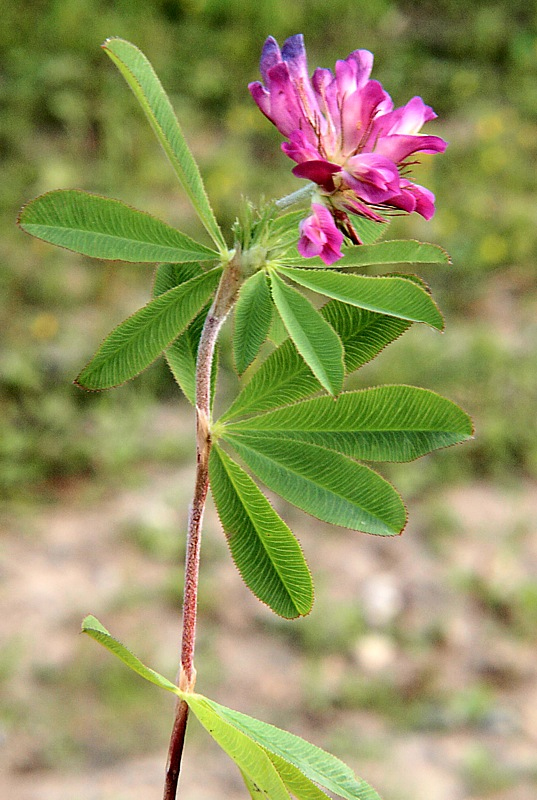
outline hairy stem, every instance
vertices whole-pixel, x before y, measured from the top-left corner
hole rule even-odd
[[[307,185],[288,195],[283,197],[276,201],[276,206],[281,209],[285,209],[294,204],[310,198],[315,187],[315,184],[310,182]]]
[[[183,624],[180,668],[178,678],[181,691],[194,692],[196,676],[194,662],[201,535],[204,510],[209,484],[209,458],[211,447],[211,377],[216,341],[221,328],[235,301],[240,282],[241,253],[238,248],[233,257],[224,270],[214,301],[206,317],[199,344],[196,369],[196,473],[193,499],[189,509],[183,604]],[[181,700],[176,703],[175,719],[169,746],[164,795],[164,800],[175,800],[188,718],[188,704]]]

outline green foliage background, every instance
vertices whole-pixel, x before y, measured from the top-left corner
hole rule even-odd
[[[101,429],[112,406],[139,402],[140,387],[124,389],[122,398],[90,398],[67,387],[69,380],[119,313],[133,309],[132,296],[143,298],[149,278],[147,268],[95,265],[25,239],[11,224],[19,205],[39,192],[60,187],[76,187],[116,196],[193,231],[197,228],[144,118],[98,46],[109,34],[129,38],[148,54],[170,95],[201,164],[218,216],[231,223],[241,195],[278,197],[297,187],[288,159],[279,150],[280,136],[258,112],[246,89],[246,82],[257,78],[259,50],[268,32],[281,40],[298,29],[305,34],[311,68],[330,65],[358,46],[375,52],[374,76],[382,81],[399,105],[418,93],[435,108],[441,119],[430,127],[451,141],[446,156],[425,159],[415,176],[438,194],[438,213],[429,225],[413,217],[397,221],[397,234],[440,242],[453,256],[454,268],[426,274],[448,316],[448,341],[419,339],[420,357],[413,358],[413,339],[399,348],[395,368],[389,356],[372,369],[375,379],[414,381],[450,393],[476,416],[480,436],[464,460],[480,473],[535,472],[537,460],[533,423],[535,344],[527,329],[535,326],[536,183],[537,131],[537,68],[536,13],[526,2],[462,3],[332,1],[249,3],[209,0],[113,3],[76,0],[45,3],[28,1],[22,14],[14,3],[5,8],[0,34],[1,72],[0,150],[3,159],[0,198],[3,235],[0,243],[3,346],[1,360],[0,483],[10,493],[23,494],[28,484],[116,465],[117,458],[136,458],[138,445],[132,441],[132,453],[107,433],[97,462],[93,444],[87,449],[76,435],[81,412]],[[158,367],[142,381],[143,389],[168,396],[172,388],[164,369]]]
[[[437,215],[427,224],[417,216],[395,220],[393,234],[436,242],[450,251],[454,266],[420,269],[446,314],[447,330],[443,337],[419,325],[359,374],[358,386],[402,382],[434,389],[461,404],[476,420],[477,440],[464,448],[437,454],[425,466],[393,467],[394,478],[406,495],[433,492],[450,481],[494,480],[506,486],[537,477],[537,169],[537,9],[525,0],[465,3],[460,0],[270,0],[117,0],[27,0],[5,6],[0,27],[0,316],[0,494],[17,509],[29,509],[78,482],[119,487],[135,478],[140,463],[175,463],[192,450],[186,440],[182,453],[174,437],[152,435],[159,407],[186,409],[162,361],[133,383],[111,393],[86,394],[70,384],[108,331],[150,297],[151,271],[145,266],[97,263],[31,240],[14,227],[17,210],[31,197],[54,188],[81,188],[115,197],[150,212],[196,236],[203,236],[146,122],[120,76],[98,46],[111,34],[131,40],[148,55],[169,94],[205,177],[207,189],[224,227],[232,222],[242,193],[252,198],[281,196],[299,187],[280,148],[280,135],[259,113],[247,91],[246,82],[257,79],[259,52],[269,32],[280,41],[299,30],[305,34],[310,66],[330,67],[356,47],[371,49],[375,55],[374,73],[400,106],[417,93],[438,112],[439,120],[428,127],[451,142],[445,155],[423,159],[414,176],[437,194]],[[64,675],[78,689],[93,678],[113,707],[106,721],[120,737],[113,698],[127,697],[127,719],[137,719],[150,703],[134,692],[129,702],[130,680],[112,667],[96,676]],[[347,640],[346,609],[339,609],[335,631],[303,626],[304,649],[336,649]],[[381,687],[361,699],[350,684],[341,705],[373,704],[405,719],[405,703]],[[140,528],[140,547],[176,558],[175,543],[157,541]],[[535,590],[529,586],[521,604],[520,618],[535,610]],[[496,601],[482,585],[469,587],[492,607]],[[224,357],[224,391],[234,389],[234,379]]]

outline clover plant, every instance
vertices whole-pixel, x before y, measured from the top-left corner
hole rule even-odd
[[[150,301],[111,332],[75,381],[84,390],[103,390],[131,380],[163,354],[181,390],[196,410],[196,459],[193,497],[188,516],[180,666],[176,684],[145,666],[90,615],[81,628],[143,677],[176,695],[176,711],[165,777],[164,799],[175,799],[188,717],[192,713],[238,766],[251,798],[319,800],[331,793],[347,800],[379,800],[378,793],[335,757],[296,736],[221,705],[195,691],[196,670],[194,665],[200,544],[204,507],[210,489],[233,560],[247,587],[279,616],[292,620],[311,612],[314,585],[299,542],[258,486],[258,482],[314,517],[335,525],[380,536],[400,535],[408,516],[397,490],[369,465],[375,461],[405,462],[472,437],[472,421],[452,402],[427,389],[390,384],[351,392],[345,389],[346,379],[417,322],[442,331],[443,318],[423,280],[404,271],[411,264],[449,264],[449,257],[439,246],[415,241],[377,241],[388,231],[390,215],[416,212],[428,219],[434,214],[434,195],[411,179],[417,153],[441,153],[447,145],[440,137],[419,132],[436,115],[418,96],[396,109],[380,83],[370,78],[373,56],[361,49],[336,64],[335,72],[318,68],[310,80],[302,36],[296,34],[280,48],[271,36],[265,42],[260,65],[263,82],[249,85],[254,101],[285,138],[282,149],[295,163],[293,174],[306,182],[294,194],[256,207],[243,201],[229,238],[224,236],[211,207],[200,174],[163,87],[146,57],[131,43],[114,37],[102,45],[133,91],[212,243],[204,245],[156,218],[116,200],[74,190],[57,190],[38,197],[23,208],[18,222],[24,231],[48,242],[100,259],[157,263]],[[221,417],[213,418],[213,394],[216,380],[215,347],[223,323],[233,315],[232,350],[241,388]],[[386,275],[365,274],[369,267],[390,269]]]

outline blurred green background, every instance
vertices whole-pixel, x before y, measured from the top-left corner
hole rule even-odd
[[[279,197],[297,188],[277,133],[252,103],[246,84],[257,79],[260,48],[269,32],[281,41],[300,30],[305,35],[310,66],[330,67],[358,46],[375,52],[374,72],[399,106],[418,93],[440,116],[429,128],[451,142],[445,156],[425,157],[414,178],[437,193],[437,214],[428,224],[416,216],[394,221],[390,234],[436,241],[451,252],[453,267],[421,270],[447,317],[444,336],[417,327],[357,375],[356,386],[397,381],[425,386],[460,402],[476,421],[476,441],[409,466],[387,469],[410,505],[411,529],[398,543],[379,543],[318,527],[288,509],[319,581],[316,609],[308,620],[287,627],[248,602],[210,514],[199,659],[204,659],[202,691],[220,691],[219,700],[233,704],[233,650],[258,653],[236,702],[248,713],[264,707],[266,719],[283,724],[318,728],[317,741],[335,748],[361,770],[364,759],[390,799],[533,798],[537,760],[527,755],[528,743],[537,739],[537,721],[528,721],[516,701],[535,689],[535,671],[526,657],[536,641],[537,331],[537,9],[523,0],[465,3],[458,0],[330,0],[271,0],[118,0],[29,0],[3,8],[0,30],[0,290],[0,491],[4,501],[1,679],[8,691],[0,702],[0,743],[11,799],[159,797],[153,785],[140,795],[93,780],[90,788],[68,786],[63,776],[116,767],[143,753],[165,751],[170,704],[74,637],[81,614],[104,610],[158,668],[174,671],[181,575],[178,536],[190,490],[191,414],[161,362],[128,386],[100,395],[81,392],[70,383],[107,331],[148,299],[151,268],[94,262],[31,240],[14,227],[19,206],[42,191],[74,186],[120,198],[196,235],[203,236],[133,96],[99,45],[111,34],[131,40],[148,55],[168,92],[203,172],[210,197],[226,231],[242,197]],[[301,663],[295,691],[288,699],[267,678],[268,663],[293,671]],[[370,590],[385,598],[384,612],[368,614],[362,586],[379,571],[388,581]],[[413,762],[417,784],[403,787],[393,776]],[[204,795],[192,774],[193,797],[224,797],[222,783]],[[368,728],[367,742],[348,739],[356,726]],[[231,798],[239,785],[216,768]],[[438,605],[415,587],[434,589],[438,580]],[[224,357],[223,392],[234,384]],[[455,755],[449,737],[468,735]],[[343,579],[349,559],[362,564]],[[457,628],[475,622],[466,639]],[[264,691],[253,681],[264,675]]]

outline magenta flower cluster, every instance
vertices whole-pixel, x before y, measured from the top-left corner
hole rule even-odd
[[[429,220],[434,214],[434,195],[428,189],[409,180],[408,173],[413,161],[408,160],[416,153],[437,153],[445,151],[446,142],[438,136],[419,134],[423,124],[437,116],[419,97],[414,97],[403,107],[395,109],[391,99],[379,82],[370,79],[374,56],[367,50],[355,50],[344,60],[336,62],[335,75],[328,69],[317,68],[309,78],[303,36],[298,34],[286,40],[281,50],[273,36],[265,41],[260,62],[260,70],[264,83],[253,82],[248,87],[259,108],[287,139],[281,148],[296,164],[293,173],[318,185],[312,201],[312,213],[300,225],[299,252],[305,257],[319,255],[328,266],[342,257],[341,247],[346,237],[356,244],[361,244],[347,212],[382,222],[381,213],[416,212]]]

